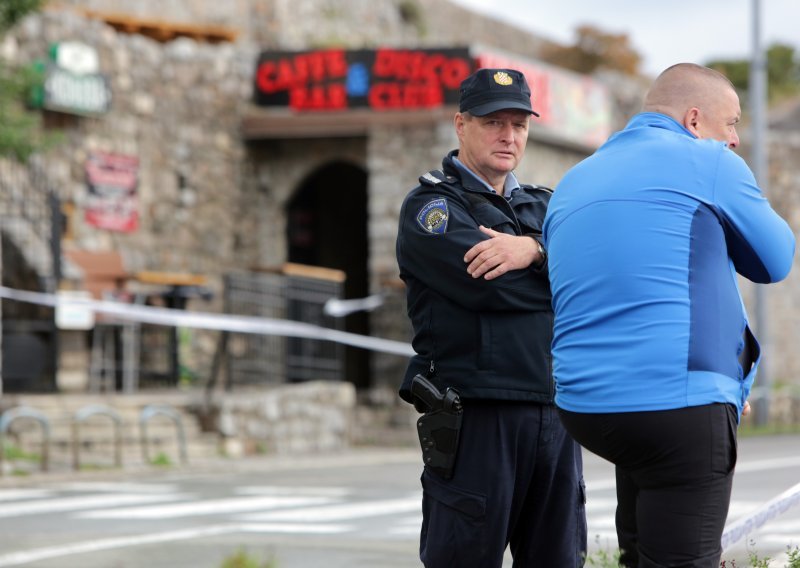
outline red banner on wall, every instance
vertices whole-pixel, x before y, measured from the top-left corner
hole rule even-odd
[[[132,232],[138,228],[138,158],[125,155],[97,152],[90,154],[85,166],[88,188],[88,195],[85,213],[85,219],[88,224],[103,229],[121,232]]]
[[[593,147],[601,145],[611,133],[612,121],[612,102],[611,95],[607,87],[590,76],[580,74],[535,60],[526,60],[519,56],[482,50],[476,57],[477,67],[502,68],[513,68],[523,73],[532,90],[532,103],[535,110],[540,113],[540,117],[532,120],[532,126],[548,131],[555,137]]]

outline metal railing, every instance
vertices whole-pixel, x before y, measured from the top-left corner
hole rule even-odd
[[[49,422],[46,416],[40,412],[30,407],[21,406],[9,409],[3,412],[0,416],[0,476],[4,475],[5,469],[6,435],[12,423],[21,419],[29,419],[40,425],[42,434],[40,465],[43,472],[47,471],[49,466],[50,430]]]
[[[163,405],[148,405],[142,409],[139,420],[141,436],[141,446],[145,463],[149,464],[153,463],[149,454],[149,440],[147,426],[148,422],[156,416],[164,416],[173,422],[176,428],[178,439],[178,446],[181,462],[184,464],[188,463],[188,456],[186,446],[186,438],[182,420],[178,412],[171,407]]]
[[[119,414],[113,409],[104,405],[91,405],[80,409],[74,414],[71,426],[72,437],[73,467],[76,471],[80,469],[81,465],[80,458],[80,449],[81,445],[80,434],[80,424],[94,416],[105,416],[111,419],[114,429],[114,465],[119,468],[122,467],[122,420]]]

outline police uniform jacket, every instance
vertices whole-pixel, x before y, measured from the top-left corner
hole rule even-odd
[[[468,274],[464,255],[474,245],[489,238],[478,229],[480,225],[508,234],[540,237],[551,190],[542,187],[523,185],[507,198],[491,191],[486,185],[459,169],[452,160],[458,151],[453,151],[443,161],[443,172],[431,172],[420,177],[420,185],[411,191],[402,204],[396,249],[401,278],[406,284],[408,313],[415,331],[412,344],[416,354],[409,363],[400,392],[402,398],[411,403],[410,386],[415,374],[427,376],[440,388],[453,387],[466,399],[512,400],[551,403],[553,396],[550,349],[553,321],[550,291],[546,266],[511,271],[495,279],[474,278]]]

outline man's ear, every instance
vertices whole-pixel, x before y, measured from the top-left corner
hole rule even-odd
[[[701,138],[699,131],[700,117],[700,110],[696,107],[692,107],[685,113],[683,121],[683,126],[698,138]]]
[[[464,126],[465,118],[461,112],[457,112],[454,117],[454,124],[456,132],[459,137],[462,135]]]

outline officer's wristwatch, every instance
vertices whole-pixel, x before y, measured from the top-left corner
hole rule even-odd
[[[545,265],[547,261],[547,252],[542,243],[538,238],[532,235],[528,235],[534,240],[537,245],[540,258],[539,262],[536,266],[537,269]]]

